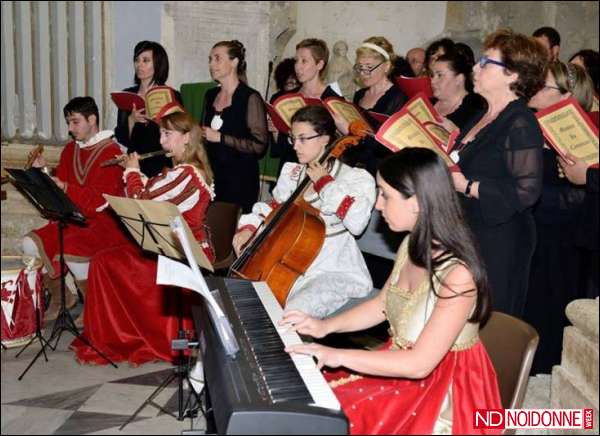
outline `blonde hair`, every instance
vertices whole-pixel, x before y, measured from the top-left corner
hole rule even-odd
[[[390,59],[387,59],[379,52],[373,49],[367,47],[361,46],[356,50],[356,57],[357,59],[362,56],[372,57],[379,60],[379,62],[390,62],[391,65],[388,76],[392,74],[395,61],[397,57],[394,51],[393,46],[385,37],[379,36],[375,36],[367,38],[362,42],[364,43],[373,44],[379,47],[385,51],[388,55]]]
[[[573,97],[577,100],[584,110],[588,112],[591,110],[593,104],[594,90],[593,82],[583,68],[578,65],[572,64],[566,64],[559,61],[555,61],[548,64],[548,70],[553,76],[561,94],[571,93]]]
[[[209,186],[213,181],[213,173],[211,168],[206,150],[203,143],[202,134],[200,127],[190,114],[186,112],[177,112],[161,117],[160,127],[170,130],[178,131],[183,134],[189,133],[189,141],[186,145],[182,159],[176,163],[185,163],[193,165],[203,173],[206,182]]]

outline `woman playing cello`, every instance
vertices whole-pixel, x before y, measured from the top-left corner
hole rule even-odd
[[[337,310],[351,299],[364,297],[372,290],[372,284],[370,276],[354,237],[364,230],[369,220],[376,196],[374,178],[365,170],[350,167],[336,160],[326,160],[323,164],[319,163],[327,147],[334,142],[336,127],[331,115],[322,106],[308,106],[301,109],[293,116],[290,140],[298,157],[299,163],[285,163],[273,192],[272,204],[256,203],[251,214],[241,216],[237,233],[232,242],[237,253],[255,235],[269,213],[290,198],[305,176],[309,176],[311,182],[303,197],[306,202],[319,211],[320,217],[325,224],[325,240],[316,257],[305,272],[294,282],[284,307],[302,310],[316,317],[322,318]]]

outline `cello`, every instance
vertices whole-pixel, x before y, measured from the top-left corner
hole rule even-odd
[[[237,277],[253,281],[266,281],[280,305],[284,306],[290,291],[299,276],[305,273],[319,253],[325,239],[325,225],[320,215],[320,211],[307,203],[303,197],[311,179],[307,175],[288,199],[269,214],[265,220],[263,229],[247,246],[230,268],[229,277]],[[350,135],[342,137],[327,148],[318,162],[322,164],[331,157],[338,158],[348,147],[356,145],[368,132],[368,128],[362,121],[354,121],[349,126]]]

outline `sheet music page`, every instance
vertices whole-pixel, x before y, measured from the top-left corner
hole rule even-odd
[[[239,350],[239,348],[228,319],[225,315],[222,309],[211,294],[192,252],[190,242],[184,227],[185,222],[180,215],[170,220],[170,227],[179,240],[183,249],[191,270],[195,286],[190,289],[202,289],[198,292],[203,296],[209,304],[209,310],[213,319],[214,325],[217,330],[227,354],[234,357]],[[158,281],[158,272],[157,274],[157,283]]]

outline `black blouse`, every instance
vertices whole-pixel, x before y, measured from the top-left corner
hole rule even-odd
[[[450,120],[462,131],[469,122],[475,118],[480,119],[486,111],[488,106],[486,100],[478,94],[474,93],[468,93],[463,99],[460,106],[453,112],[445,117]]]
[[[393,153],[388,148],[381,144],[372,137],[365,137],[357,146],[350,149],[345,152],[342,159],[346,163],[351,166],[361,167],[367,169],[372,175],[376,174],[377,168],[380,161]],[[406,102],[408,100],[406,96],[397,86],[393,85],[380,97],[372,108],[362,108],[366,111],[371,111],[387,115],[391,115],[399,111]],[[358,107],[368,88],[362,88],[356,92],[353,98],[353,101]],[[364,114],[366,119],[376,132],[382,123],[379,122],[365,112]]]
[[[215,201],[221,201],[239,204],[245,213],[250,212],[252,207],[258,198],[259,186],[259,168],[258,161],[266,149],[268,134],[264,102],[257,91],[240,82],[233,95],[231,105],[223,109],[221,116],[223,123],[221,130],[221,143],[206,142],[209,159],[215,176]],[[209,127],[215,113],[214,102],[219,91],[220,87],[207,90],[203,124]]]
[[[466,178],[479,181],[479,199],[466,199],[467,208],[489,225],[499,224],[510,220],[515,214],[520,213],[532,207],[539,197],[542,185],[543,162],[542,158],[543,136],[536,118],[524,100],[517,99],[507,105],[497,118],[481,130],[471,142],[461,145],[462,140],[479,119],[474,119],[466,126],[457,139],[457,144],[461,144],[459,153],[460,159],[458,164]]]
[[[543,161],[542,157],[543,137],[538,122],[524,100],[518,99],[508,104],[496,119],[480,130],[471,142],[462,145],[462,138],[478,120],[474,120],[466,126],[457,139],[460,148],[458,165],[467,179],[479,182],[479,199],[461,196],[466,219],[473,233],[486,267],[495,309],[522,318],[528,289],[530,265],[536,242],[536,232],[532,208],[540,196],[542,184]]]
[[[135,123],[133,127],[130,136],[129,131],[128,119],[130,112],[118,110],[117,119],[117,125],[115,129],[115,136],[118,142],[126,148],[128,153],[136,152],[142,154],[157,151],[162,149],[160,142],[160,129],[158,124],[150,121],[146,124],[142,123]],[[164,167],[172,167],[172,163],[171,159],[163,155],[150,158],[140,161],[140,169],[147,177],[152,177],[160,173]],[[139,85],[136,86],[124,89],[124,91],[135,93],[139,92]],[[182,99],[179,92],[175,91],[177,101],[182,105]]]

